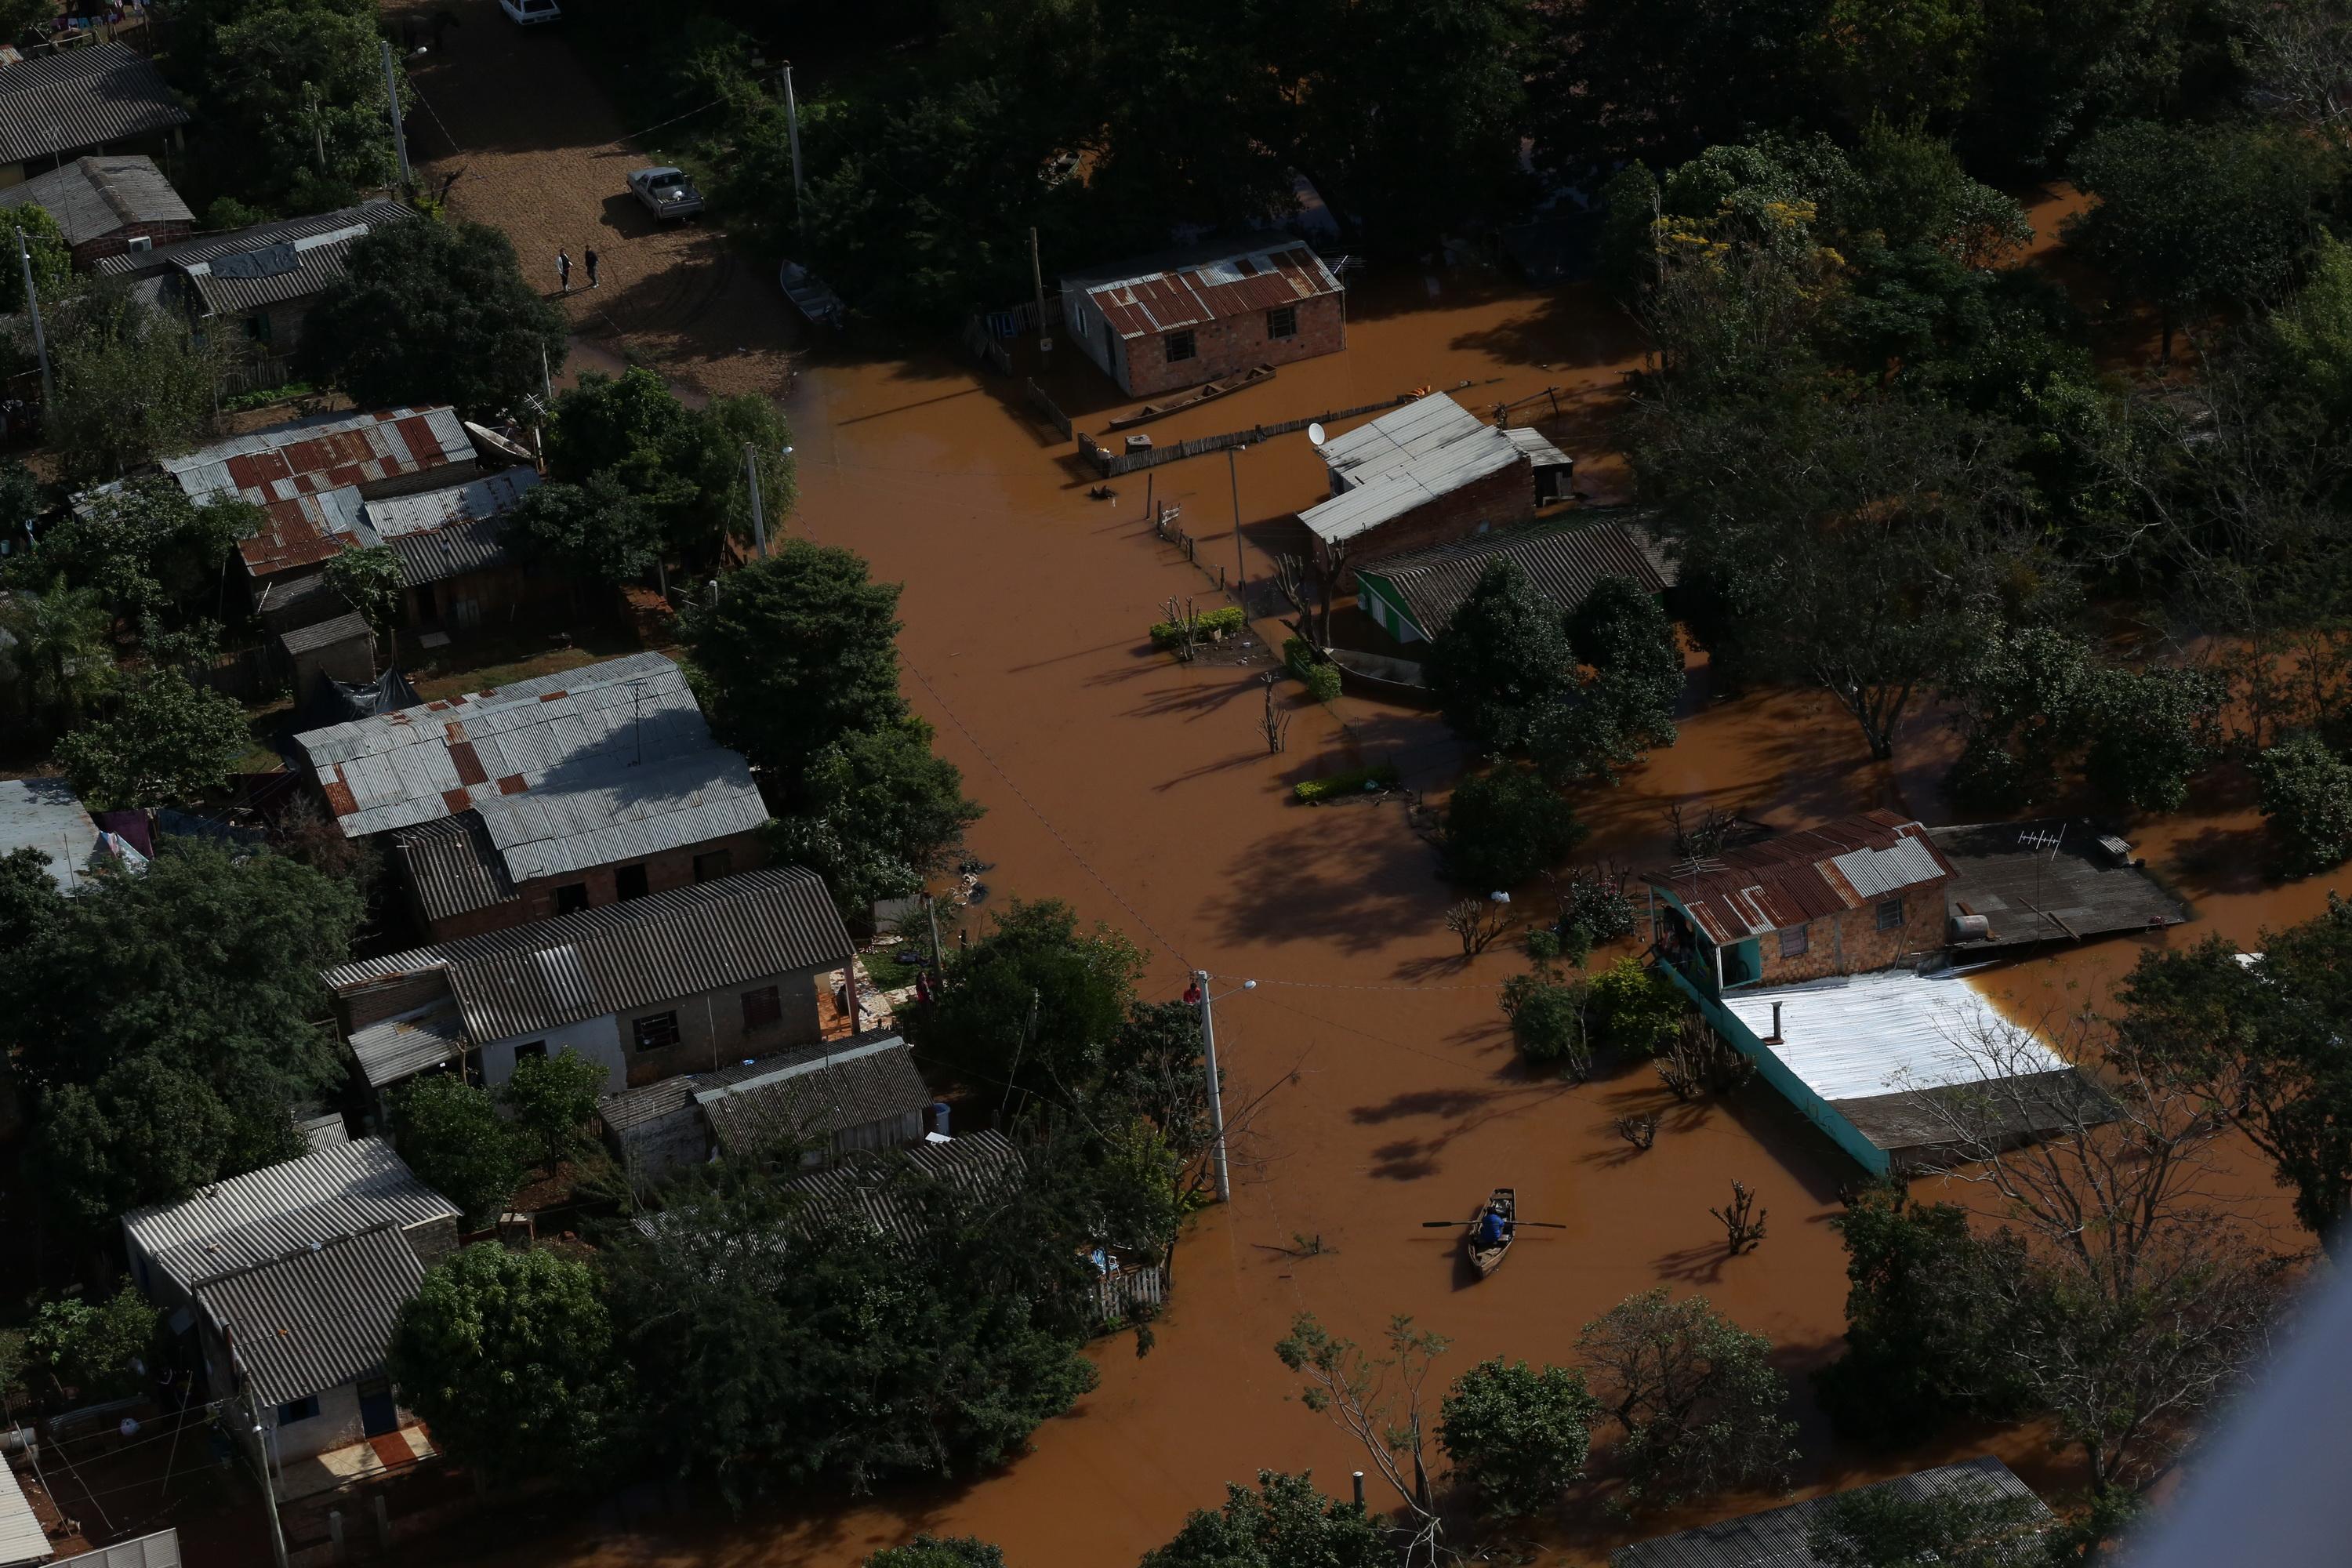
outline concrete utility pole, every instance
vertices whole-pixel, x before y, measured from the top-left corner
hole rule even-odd
[[[759,473],[757,447],[755,443],[746,442],[745,450],[751,507],[756,550],[761,558],[765,559],[769,553],[765,535]]]
[[[799,211],[803,187],[803,167],[796,100],[791,67],[787,64],[782,69],[782,85],[788,118],[788,139],[795,199],[795,224],[799,222]]]
[[[1053,340],[1046,331],[1045,312],[1037,229],[1033,226],[1029,231],[1033,267],[1033,278],[1038,318],[1039,349],[1041,356],[1049,356],[1053,347]]]
[[[389,114],[402,187],[405,191],[413,183],[413,175],[405,142],[402,113],[398,100],[398,78],[391,41],[383,40],[382,53],[387,84]]]
[[[19,229],[17,234],[26,303],[41,373],[45,425],[54,411],[54,386],[27,243],[23,231]]]
[[[1235,591],[1246,612],[1246,572],[1244,555],[1244,541],[1242,530],[1242,517],[1238,499],[1237,467],[1235,453],[1247,448],[1245,445],[1226,447],[1229,460],[1229,479],[1232,489],[1236,554]]]
[[[1232,1194],[1228,1163],[1226,1133],[1222,1101],[1222,1085],[1216,1057],[1210,976],[1207,971],[1193,971],[1193,983],[1198,995],[1203,1039],[1204,1065],[1213,1137],[1212,1162],[1216,1195],[1219,1202],[1230,1202]],[[1244,989],[1254,989],[1255,981],[1244,981]]]

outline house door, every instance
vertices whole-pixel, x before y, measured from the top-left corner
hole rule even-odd
[[[452,618],[458,626],[464,628],[478,627],[481,623],[481,610],[478,601],[471,598],[453,598],[450,606]]]
[[[370,1437],[390,1434],[399,1430],[397,1409],[388,1379],[379,1376],[362,1380],[356,1384],[362,1419],[363,1435]]]

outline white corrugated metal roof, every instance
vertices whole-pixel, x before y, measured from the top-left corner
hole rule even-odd
[[[1458,440],[1477,437],[1490,428],[1445,394],[1433,394],[1381,416],[1359,427],[1329,438],[1319,451],[1328,467],[1352,483],[1363,483]]]
[[[365,503],[365,517],[379,536],[387,541],[413,533],[495,517],[511,509],[528,491],[541,483],[537,471],[526,467],[515,467],[464,484]]]
[[[180,1568],[183,1562],[175,1528],[106,1546],[55,1563],[52,1568]]]
[[[1321,450],[1336,491],[1332,498],[1299,512],[1300,521],[1319,539],[1335,544],[1378,527],[1438,498],[1528,458],[1508,434],[1488,426],[1444,395],[1435,393],[1327,441]]]
[[[1571,464],[1572,459],[1538,431],[1525,426],[1504,429],[1503,434],[1515,448],[1529,456],[1537,467],[1550,467]]]
[[[384,1140],[370,1136],[215,1184],[182,1203],[133,1210],[121,1218],[125,1231],[152,1261],[184,1287],[275,1259],[309,1246],[383,1225],[410,1226],[458,1214],[454,1205],[415,1176]]]
[[[2070,1065],[2028,1032],[2000,1017],[1980,994],[1957,975],[1927,976],[1906,971],[1889,971],[1763,990],[1727,992],[1722,1002],[1760,1040],[1771,1035],[1773,1004],[1780,1004],[1782,1040],[1769,1048],[1810,1088],[1829,1102],[1984,1081],[1987,1068],[1964,1047],[1982,1037],[2018,1041],[2000,1051],[2001,1065],[2015,1072],[2065,1070]]]
[[[1917,884],[1942,879],[1946,874],[1925,837],[1905,837],[1888,849],[1864,847],[1833,857],[1832,861],[1864,898],[1881,897]]]
[[[54,1554],[46,1534],[6,1460],[0,1458],[0,1568],[16,1568],[48,1562]]]

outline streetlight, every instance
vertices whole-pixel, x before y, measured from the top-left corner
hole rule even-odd
[[[1225,1130],[1222,1104],[1222,1086],[1216,1059],[1212,1004],[1216,999],[1209,992],[1210,973],[1204,970],[1195,970],[1187,999],[1198,1001],[1203,1037],[1204,1060],[1213,1138],[1212,1159],[1216,1195],[1219,1202],[1230,1202],[1231,1193]],[[1258,984],[1253,979],[1243,980],[1238,991],[1254,991]],[[1224,996],[1236,994],[1229,990]]]
[[[756,551],[764,559],[768,554],[759,478],[758,455],[755,443],[748,442],[744,445]],[[790,458],[796,448],[787,444],[780,449],[780,458]]]

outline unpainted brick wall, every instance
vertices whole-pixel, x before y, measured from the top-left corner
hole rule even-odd
[[[1535,511],[1532,465],[1524,455],[1513,465],[1438,498],[1349,542],[1349,568],[1342,589],[1354,588],[1354,566],[1474,536],[1485,523],[1490,531],[1526,519]]]
[[[830,970],[802,969],[696,996],[635,1010],[620,1017],[620,1047],[627,1060],[627,1087],[636,1087],[688,1072],[702,1072],[815,1042],[822,1037],[818,994]],[[675,1046],[641,1051],[635,1047],[635,1020],[665,1012],[677,1013],[680,1038]],[[782,1016],[755,1031],[744,1028],[742,994],[771,985],[776,986]]]
[[[1128,374],[1125,389],[1134,396],[1146,396],[1198,384],[1262,364],[1279,365],[1341,351],[1346,345],[1344,295],[1326,295],[1297,303],[1297,332],[1289,338],[1274,339],[1267,335],[1267,312],[1257,311],[1194,327],[1195,357],[1171,363],[1166,358],[1165,338],[1145,337],[1124,342]]]
[[[724,849],[730,856],[728,875],[757,868],[768,859],[763,837],[754,830],[620,863],[527,881],[520,888],[518,900],[436,921],[427,918],[412,885],[410,891],[411,910],[417,924],[438,942],[540,921],[556,916],[557,889],[575,883],[586,884],[590,908],[600,908],[618,900],[616,875],[620,864],[642,864],[646,868],[648,895],[694,883],[694,860],[700,855]]]
[[[1763,986],[1787,985],[1841,973],[1856,973],[1904,965],[1943,945],[1946,913],[1945,882],[1939,881],[1903,889],[1904,922],[1899,928],[1881,931],[1876,925],[1877,899],[1811,922],[1807,952],[1789,958],[1781,958],[1778,931],[1758,938]]]

